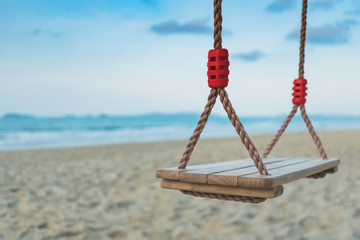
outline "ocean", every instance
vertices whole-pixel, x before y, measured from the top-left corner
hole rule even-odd
[[[41,117],[19,114],[7,114],[0,118],[0,151],[28,149],[55,148],[94,145],[175,140],[181,140],[188,139],[191,135],[195,127],[200,116],[198,113],[177,113],[175,114],[150,114],[126,116],[99,115],[95,116],[90,115],[86,116],[74,116],[70,115],[58,117]],[[360,129],[360,116],[320,115],[309,115],[316,130],[345,130]],[[281,125],[286,116],[243,117],[239,117],[249,135],[274,134]],[[226,116],[211,115],[202,135],[202,138],[236,137],[236,133],[230,122]],[[287,132],[296,132],[307,131],[306,127],[301,117],[297,114],[288,127]]]

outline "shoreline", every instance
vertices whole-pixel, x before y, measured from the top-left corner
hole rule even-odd
[[[179,143],[188,141],[188,139],[171,139],[167,140],[159,140],[149,141],[141,142],[143,141],[125,142],[114,143],[96,144],[90,144],[70,146],[60,146],[58,147],[54,146],[46,147],[32,148],[16,149],[12,149],[0,150],[0,155],[1,153],[10,152],[35,151],[58,150],[64,149],[64,150],[68,149],[87,148],[110,147],[127,145],[140,144],[158,144],[172,142],[179,142]],[[325,133],[329,133],[352,132],[360,132],[360,129],[354,129],[350,130],[327,130],[315,131],[320,134]],[[202,135],[198,141],[207,140],[232,139],[239,139],[239,136],[229,137],[202,137]],[[270,139],[275,136],[276,132],[274,133],[270,133],[250,135],[250,138],[259,138],[265,137]],[[282,135],[288,135],[290,136],[300,134],[305,134],[309,131],[290,132],[286,132]]]

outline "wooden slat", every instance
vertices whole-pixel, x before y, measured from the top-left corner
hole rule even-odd
[[[213,168],[202,169],[186,171],[187,172],[180,172],[179,175],[179,181],[183,182],[202,183],[208,183],[208,176],[212,174],[230,171],[235,169],[246,172],[251,171],[252,168],[252,172],[256,172],[257,170],[252,159],[247,159],[247,161],[244,161],[235,165],[228,165],[220,166]],[[271,164],[277,162],[286,160],[286,158],[278,158],[276,159],[272,159],[271,161],[267,161],[267,164]],[[222,185],[228,185],[226,184],[219,184]]]
[[[159,178],[174,180],[179,180],[181,173],[185,173],[192,171],[193,174],[207,174],[224,171],[228,170],[241,168],[243,167],[254,166],[253,159],[247,159],[231,161],[216,163],[197,165],[187,166],[186,169],[179,169],[175,167],[171,168],[161,169],[157,170],[156,175]],[[268,163],[282,161],[288,158],[275,158],[271,157],[271,158],[264,159],[264,162]],[[196,179],[201,183],[201,182],[205,183],[203,177],[204,176],[192,176]],[[183,181],[191,181],[189,180],[184,180],[188,177],[185,175]],[[191,180],[196,181],[197,180]]]
[[[221,162],[210,163],[204,164],[193,165],[189,165],[185,168],[188,170],[192,170],[204,168],[209,168],[221,166],[226,165],[237,164],[237,163],[250,160],[250,158],[246,159],[244,159]],[[171,168],[166,168],[162,170],[178,170],[178,168],[177,167],[173,167]]]
[[[244,187],[255,188],[264,188],[269,189],[285,184],[289,182],[315,174],[323,171],[329,169],[333,168],[339,165],[340,161],[341,160],[333,158],[325,160],[321,159],[316,159],[298,164],[283,167],[271,170],[270,175],[264,176],[256,173],[248,175],[242,177],[238,177],[238,186]]]
[[[234,186],[238,186],[238,177],[241,176],[258,173],[258,169],[254,166],[252,167],[251,167],[239,169],[227,171],[207,175],[207,183],[210,184],[221,185]],[[270,163],[265,163],[266,167],[270,173],[270,170],[285,166],[287,166],[300,163],[311,160],[312,159],[306,158],[295,158],[293,159],[287,159],[287,160]]]
[[[187,183],[171,180],[163,179],[161,183],[161,187],[168,189],[184,190],[191,191],[222,194],[241,196],[255,197],[268,198],[274,198],[281,195],[283,192],[283,187],[281,186],[271,189],[254,189],[234,187],[225,186],[211,185],[195,183]]]
[[[235,165],[247,160],[249,159],[244,159],[246,160],[238,160],[223,162],[214,163],[199,165],[195,165],[187,166],[186,169],[179,169],[176,167],[161,169],[157,170],[156,175],[159,178],[169,179],[174,180],[178,180],[179,178],[179,173],[191,170],[203,169],[208,168],[212,168],[220,166],[226,166]]]

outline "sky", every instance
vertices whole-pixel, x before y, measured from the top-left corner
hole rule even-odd
[[[124,115],[150,113],[201,112],[206,104],[209,88],[207,84],[207,52],[213,48],[213,3],[209,0],[162,1],[158,0],[95,0],[61,1],[39,0],[0,0],[0,116],[9,113],[22,113],[43,116],[102,114]],[[287,114],[291,108],[292,81],[298,76],[299,32],[301,17],[301,0],[224,0],[222,5],[223,15],[223,47],[230,51],[230,70],[228,92],[230,100],[239,115],[247,116]],[[360,0],[309,0],[305,69],[305,77],[308,81],[308,94],[306,106],[310,114],[344,114],[359,115],[360,95],[359,59],[360,49]],[[219,100],[214,109],[215,114],[225,114]]]

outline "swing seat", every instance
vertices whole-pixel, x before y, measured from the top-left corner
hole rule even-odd
[[[156,174],[157,178],[162,178],[161,186],[167,189],[171,189],[201,193],[219,194],[235,196],[262,198],[274,198],[280,196],[283,192],[283,184],[285,184],[301,178],[323,176],[329,173],[333,173],[337,171],[340,160],[336,158],[332,158],[325,160],[318,158],[269,158],[262,159],[270,175],[260,175],[252,159],[239,160],[217,163],[188,166],[184,169],[173,168],[159,169]]]

